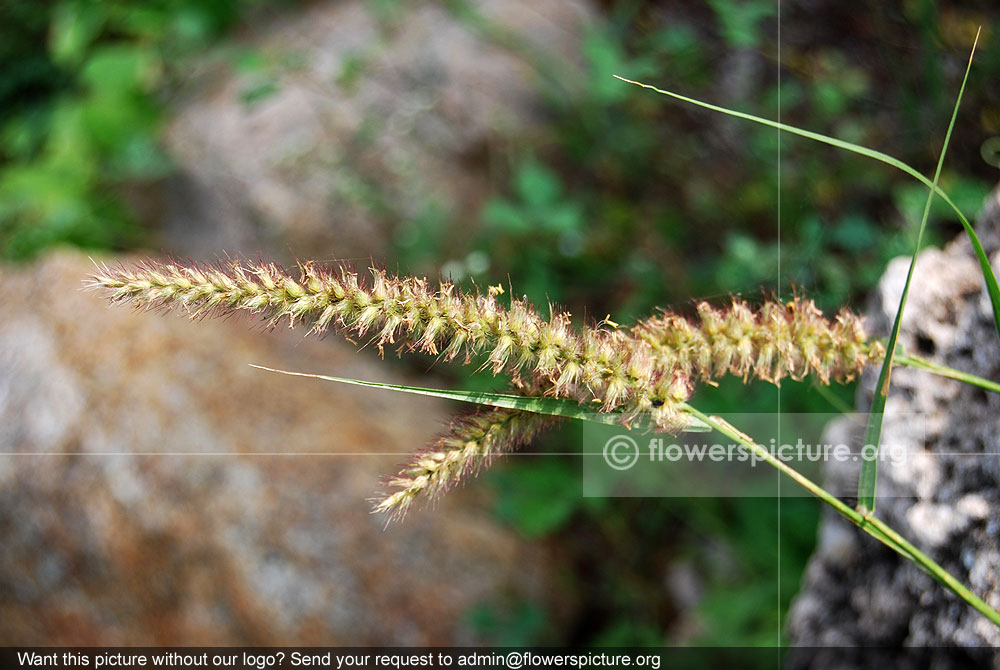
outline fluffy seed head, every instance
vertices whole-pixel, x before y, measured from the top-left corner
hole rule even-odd
[[[617,411],[625,425],[647,411],[659,431],[677,432],[687,424],[682,404],[692,396],[694,379],[708,381],[726,374],[777,382],[814,375],[823,383],[850,381],[866,365],[882,361],[885,347],[866,336],[860,316],[844,309],[831,322],[811,302],[798,297],[786,303],[768,300],[755,310],[738,298],[723,310],[700,302],[694,320],[667,311],[625,330],[606,319],[601,326],[573,329],[568,314],[551,309],[546,320],[525,300],[511,299],[506,306],[498,302],[499,291],[465,293],[449,282],[433,285],[423,278],[392,276],[374,269],[366,280],[346,266],[326,268],[307,261],[293,274],[271,264],[231,260],[214,267],[153,261],[114,268],[100,267],[91,284],[107,290],[112,301],[167,308],[178,307],[195,317],[217,314],[244,313],[260,316],[271,326],[286,320],[290,326],[302,324],[318,335],[332,329],[372,339],[380,351],[386,344],[451,359],[477,360],[496,374],[507,372],[526,383],[514,390],[523,395],[568,397],[604,412]],[[419,453],[387,483],[393,491],[378,501],[374,510],[401,517],[418,497],[437,497],[466,475],[478,471],[500,453],[520,445],[558,419],[509,409],[489,409],[460,418],[430,449]]]

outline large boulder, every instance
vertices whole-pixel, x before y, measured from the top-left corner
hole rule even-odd
[[[312,258],[372,258],[382,261],[394,238],[404,247],[417,233],[416,220],[426,228],[463,222],[444,241],[468,233],[483,201],[495,191],[494,168],[512,142],[531,146],[545,123],[536,63],[564,72],[579,71],[582,35],[593,14],[586,0],[478,0],[468,3],[471,13],[448,9],[448,2],[397,2],[387,14],[364,0],[339,0],[309,4],[299,11],[264,21],[235,45],[247,53],[236,66],[193,75],[166,135],[167,148],[179,167],[163,202],[160,244],[170,252],[202,258],[222,250],[289,259],[290,253]]]
[[[877,514],[995,608],[1000,606],[1000,396],[913,368],[895,367],[884,423],[883,443],[897,452],[894,458],[879,465]],[[792,607],[787,630],[794,644],[804,646],[905,646],[925,649],[913,660],[926,668],[930,655],[938,656],[935,667],[962,667],[973,660],[1000,666],[1000,656],[988,647],[1000,647],[1000,629],[910,563],[830,512],[821,524],[819,546],[808,567],[804,587]],[[981,272],[967,238],[963,235],[942,250],[928,249],[920,254],[899,337],[904,350],[988,379],[1000,379],[1000,346]],[[888,335],[906,278],[909,258],[893,260],[874,294],[868,321],[875,334]],[[876,654],[838,649],[835,653],[795,655],[793,667],[874,667],[884,661]],[[979,233],[995,268],[1000,267],[1000,192],[991,194],[977,224]],[[830,462],[826,471],[827,484],[835,491],[848,491],[857,485],[857,464]],[[844,421],[832,425],[824,442],[862,444],[863,428]],[[878,370],[866,370],[857,404],[862,412],[869,408]]]
[[[368,500],[407,453],[426,444],[448,419],[441,402],[267,373],[247,366],[253,364],[407,383],[374,360],[335,340],[313,340],[286,329],[266,333],[235,320],[201,322],[109,306],[101,296],[80,290],[93,265],[84,257],[57,255],[24,270],[0,269],[0,594],[0,643],[7,645],[183,645],[354,644],[451,645],[477,641],[468,613],[481,605],[543,600],[554,576],[541,548],[526,543],[490,518],[482,487],[469,487],[446,496],[436,510],[422,510],[385,529],[385,519],[371,514]]]

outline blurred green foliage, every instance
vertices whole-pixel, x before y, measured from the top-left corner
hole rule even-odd
[[[129,203],[139,189],[165,176],[171,169],[170,160],[159,148],[159,134],[172,78],[189,57],[205,48],[262,0],[111,0],[105,1],[65,0],[58,2],[0,2],[0,164],[0,256],[15,259],[29,258],[52,245],[66,243],[88,248],[120,249],[135,246],[143,237]]]

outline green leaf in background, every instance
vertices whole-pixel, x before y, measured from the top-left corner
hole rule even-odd
[[[66,66],[75,66],[81,63],[87,50],[100,33],[106,19],[105,8],[101,3],[83,2],[63,2],[55,6],[50,29],[49,49],[55,63]]]
[[[564,526],[583,503],[579,472],[563,460],[542,454],[523,457],[533,459],[530,464],[517,463],[491,472],[488,480],[494,489],[504,492],[502,496],[498,496],[494,508],[495,515],[512,525],[525,536],[535,538],[548,534]]]
[[[155,142],[153,133],[136,132],[129,136],[123,138],[109,162],[108,169],[110,178],[151,180],[166,177],[173,170],[173,164],[170,158]]]
[[[487,202],[483,210],[482,217],[487,226],[509,233],[520,234],[530,232],[532,228],[530,221],[518,207],[509,201],[496,199]]]
[[[493,646],[513,647],[536,646],[544,644],[544,635],[547,631],[549,621],[547,612],[539,603],[523,602],[511,607],[502,607],[484,603],[473,608],[468,615],[469,623],[486,642]]]
[[[709,4],[715,13],[720,25],[720,29],[725,40],[733,48],[754,48],[760,44],[760,24],[762,20],[775,15],[777,10],[777,5],[770,0],[745,0],[741,2],[734,2],[727,0],[709,0]]]
[[[662,647],[664,643],[664,633],[648,622],[642,621],[619,621],[597,633],[592,643],[596,647]]]
[[[588,93],[603,104],[614,104],[624,99],[628,93],[610,83],[610,77],[616,72],[622,71],[626,63],[626,57],[618,40],[614,40],[607,33],[593,29],[584,37],[583,52],[591,73],[588,89]]]
[[[551,171],[534,160],[526,160],[519,168],[516,173],[515,182],[517,193],[525,204],[531,207],[539,207],[548,205],[554,202],[559,198],[561,189],[559,178]]]
[[[121,44],[100,47],[89,56],[81,71],[81,81],[95,91],[116,94],[120,92],[148,92],[157,85],[161,71],[161,64],[158,56],[153,49],[138,45]]]
[[[86,108],[69,100],[64,100],[57,104],[52,112],[51,130],[45,142],[42,153],[36,160],[13,165],[5,170],[0,170],[0,182],[5,181],[7,170],[14,172],[21,170],[33,171],[38,170],[53,172],[52,177],[64,181],[66,190],[75,192],[79,189],[90,189],[99,177],[99,166],[97,162],[97,148],[88,126]]]
[[[559,236],[556,245],[566,255],[576,255],[581,245],[578,239],[584,228],[583,210],[579,202],[563,195],[563,188],[558,176],[548,168],[532,159],[528,159],[516,167],[513,187],[518,200],[492,199],[483,206],[482,214],[483,222],[497,233],[513,236],[531,237],[534,243],[539,232]]]

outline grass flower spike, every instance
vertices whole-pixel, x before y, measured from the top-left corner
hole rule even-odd
[[[728,374],[747,379],[754,377],[777,384],[786,377],[798,380],[813,374],[824,384],[849,382],[868,364],[881,362],[886,351],[880,342],[869,340],[864,330],[861,317],[844,308],[833,321],[827,320],[812,301],[796,298],[786,303],[767,301],[754,312],[745,301],[735,299],[727,309],[719,310],[702,301],[697,307],[698,321],[693,322],[681,316],[668,312],[641,322],[633,328],[633,335],[654,350],[656,365],[676,368],[681,374],[706,381]]]
[[[371,339],[381,350],[387,345],[482,365],[496,374],[507,371],[517,378],[516,395],[566,397],[601,412],[618,412],[616,419],[627,425],[641,414],[650,415],[654,429],[677,433],[689,422],[684,408],[693,391],[693,380],[709,381],[726,374],[772,381],[814,375],[823,383],[848,381],[867,365],[885,356],[881,343],[867,339],[859,317],[844,309],[833,321],[826,319],[811,301],[797,298],[785,304],[768,300],[755,310],[739,299],[723,310],[700,302],[694,321],[667,311],[627,328],[593,326],[574,329],[567,313],[551,310],[547,320],[528,302],[512,298],[506,306],[497,299],[498,292],[464,292],[448,281],[434,286],[424,278],[392,276],[375,269],[367,281],[345,265],[327,269],[310,262],[302,264],[294,275],[273,264],[231,260],[215,267],[151,261],[128,267],[100,267],[90,283],[109,292],[112,301],[162,308],[180,307],[193,317],[244,313],[262,317],[269,324],[304,325],[312,334],[334,330]],[[460,419],[430,450],[420,452],[388,484],[394,491],[376,503],[376,510],[401,516],[417,498],[438,496],[467,474],[477,472],[497,455],[524,443],[556,419],[516,409],[495,408]]]
[[[477,474],[482,468],[488,466],[497,456],[528,443],[536,434],[558,421],[554,417],[507,409],[492,409],[475,412],[457,419],[448,432],[440,437],[431,448],[417,452],[409,463],[386,482],[388,486],[397,490],[384,496],[375,503],[374,511],[387,513],[396,518],[401,518],[415,500],[422,497],[434,499],[452,487],[464,476]]]
[[[316,334],[332,328],[362,336],[371,335],[377,345],[398,344],[404,349],[438,355],[449,361],[463,354],[467,363],[476,357],[495,372],[527,373],[544,382],[544,393],[595,403],[600,411],[624,410],[631,415],[652,409],[661,428],[678,430],[683,424],[676,402],[690,397],[686,379],[679,377],[675,370],[658,367],[652,349],[632,346],[632,340],[616,332],[591,328],[579,333],[571,328],[569,314],[556,312],[546,321],[525,301],[513,299],[506,308],[491,294],[465,293],[447,281],[432,289],[426,278],[398,278],[373,269],[373,279],[367,283],[345,265],[329,271],[309,262],[301,265],[298,278],[271,264],[251,264],[235,259],[217,267],[151,261],[128,268],[101,267],[92,284],[111,290],[111,300],[165,308],[182,307],[193,317],[239,312],[262,316],[272,326],[286,319],[290,325],[303,324]]]

